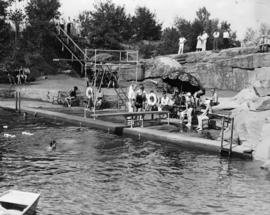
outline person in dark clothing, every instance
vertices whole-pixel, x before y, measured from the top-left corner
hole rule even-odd
[[[76,86],[73,87],[75,88],[71,91],[70,92],[69,97],[66,97],[65,100],[67,104],[68,107],[71,107],[72,103],[73,103],[77,101],[77,95],[78,87]]]
[[[136,111],[142,111],[144,109],[146,98],[146,94],[144,90],[144,86],[142,86],[144,85],[140,86],[140,88],[136,93],[135,99],[135,103]]]

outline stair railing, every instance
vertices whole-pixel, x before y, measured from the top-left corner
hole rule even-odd
[[[59,26],[57,26],[57,28],[59,35],[63,34],[67,39],[67,43],[69,43],[69,41],[71,42],[74,47],[78,50],[79,50],[80,54],[85,57],[85,56],[87,57],[85,54],[85,53],[77,44],[67,33],[64,29]]]
[[[83,71],[84,65],[81,59],[79,59],[76,55],[63,41],[57,36],[56,38],[59,40],[62,45],[63,46],[69,51],[72,56],[72,60],[74,58],[80,63],[81,67],[81,74],[83,74]]]

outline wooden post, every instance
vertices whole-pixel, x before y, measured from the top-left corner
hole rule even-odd
[[[15,92],[15,109],[17,112],[18,108],[18,94],[16,90]]]
[[[230,156],[232,151],[233,137],[234,121],[234,118],[231,118],[231,136],[230,143],[229,156]]]
[[[86,108],[84,108],[84,118],[88,118],[86,116]]]
[[[22,93],[18,92],[18,97],[19,109],[19,113],[21,113],[21,94]]]
[[[223,115],[222,119],[222,123],[221,132],[221,152],[223,150],[223,146],[224,136],[224,127],[225,119]]]
[[[168,125],[170,125],[170,113],[167,114]]]

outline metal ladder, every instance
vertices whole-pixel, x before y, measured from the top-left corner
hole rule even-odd
[[[221,141],[221,146],[220,151],[221,155],[228,155],[230,157],[232,153],[233,137],[234,122],[234,118],[223,116],[222,119]],[[225,148],[224,145],[224,129],[225,121],[230,122],[231,126],[231,135],[229,144],[229,148]]]
[[[121,107],[124,107],[126,112],[127,110],[127,106],[128,98],[126,93],[122,87],[117,87],[119,88],[114,87],[114,89],[117,95],[118,101],[117,99],[118,110],[121,110]]]

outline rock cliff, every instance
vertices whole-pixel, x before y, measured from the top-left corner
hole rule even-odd
[[[161,78],[163,74],[172,71],[176,69],[190,74],[197,78],[205,88],[210,88],[214,87],[219,89],[239,91],[250,86],[254,86],[257,88],[270,89],[270,53],[259,53],[257,47],[250,47],[248,48],[235,48],[223,50],[219,52],[205,51],[207,52],[193,52],[180,55],[161,56],[153,59],[146,60],[143,62],[144,74],[144,78],[147,79],[151,78],[156,79]],[[171,61],[165,58],[173,58],[175,61]],[[176,61],[179,63],[178,65],[174,62]]]

